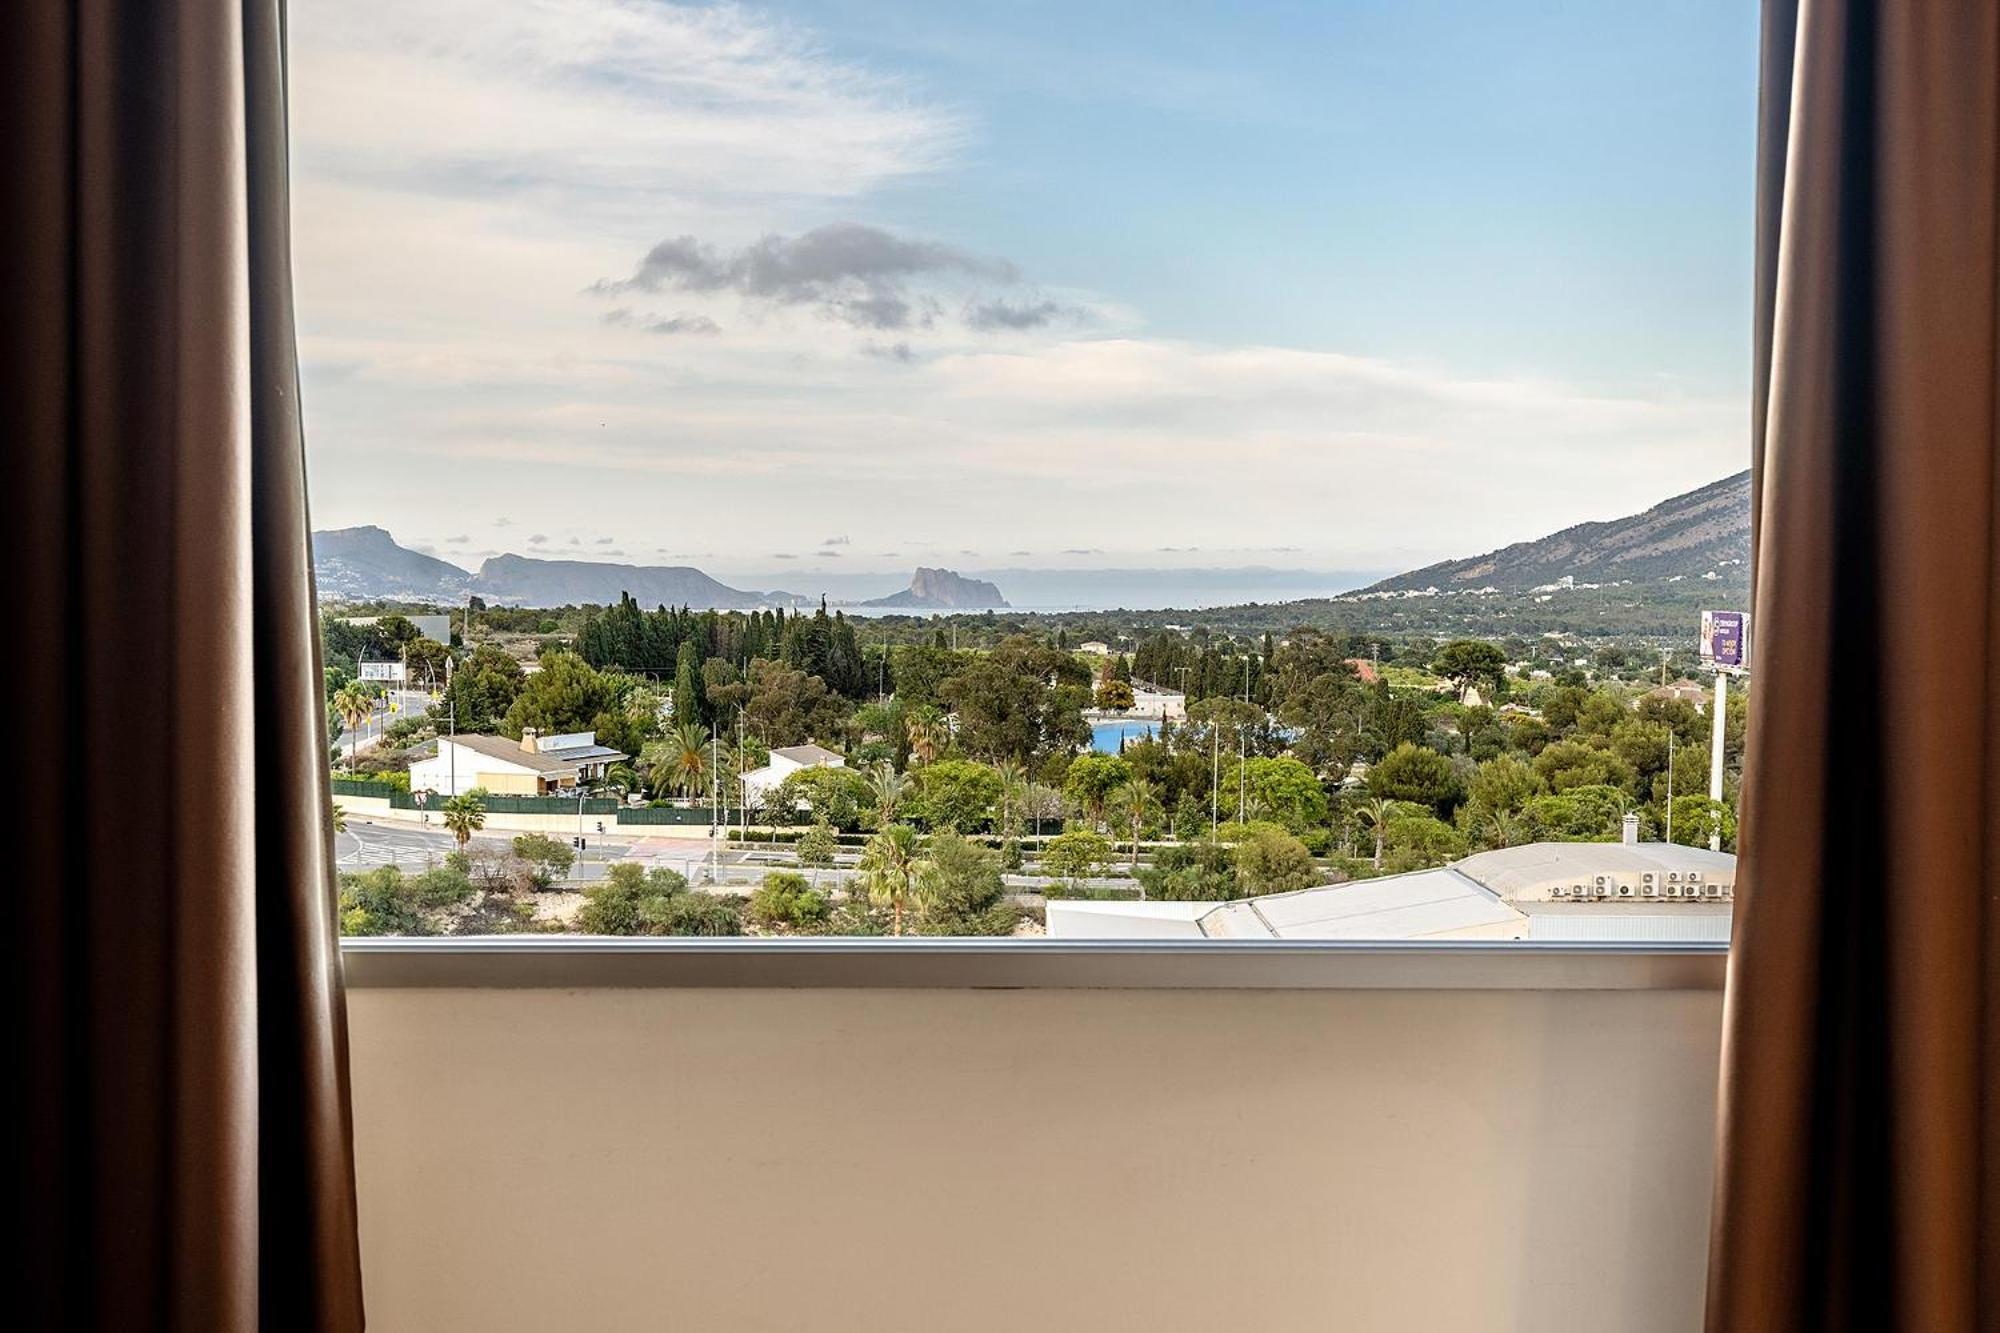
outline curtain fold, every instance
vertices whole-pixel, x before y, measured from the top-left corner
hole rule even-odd
[[[1759,150],[1753,490],[1755,681],[1743,789],[1743,848],[1728,995],[1708,1323],[1711,1333],[1897,1328],[1943,1333],[2000,1327],[1999,995],[2000,703],[2000,494],[1996,494],[2000,191],[2000,11],[1988,0],[1766,0]]]
[[[17,917],[7,958],[17,1050],[10,1159],[18,1245],[12,1307],[25,1327],[356,1330],[362,1326],[343,1007],[334,916],[326,752],[290,290],[283,4],[23,0],[0,51],[0,437],[6,452],[0,519],[17,640],[0,655],[16,768]]]

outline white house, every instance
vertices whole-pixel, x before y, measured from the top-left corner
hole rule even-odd
[[[1107,643],[1100,641],[1087,641],[1077,645],[1077,651],[1098,656],[1108,656],[1111,650]]]
[[[610,765],[630,757],[620,751],[597,744],[594,731],[541,737],[534,728],[527,728],[519,741],[499,736],[470,734],[438,738],[438,755],[413,763],[410,770],[411,791],[430,791],[446,797],[478,788],[497,794],[541,795],[570,790],[600,780]]]
[[[742,776],[743,799],[747,805],[757,805],[791,774],[807,768],[824,767],[844,767],[844,757],[815,743],[795,746],[775,748],[769,752],[769,763]]]

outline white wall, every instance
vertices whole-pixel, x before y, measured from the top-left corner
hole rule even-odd
[[[698,1329],[703,1330],[1618,1330],[1622,1333],[1697,1329],[1704,1274],[1720,995],[1693,991],[1136,991],[358,990],[349,993],[362,1235],[372,1330]]]

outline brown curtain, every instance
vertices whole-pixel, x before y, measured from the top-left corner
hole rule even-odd
[[[2000,496],[1996,496],[1996,358],[2000,11],[1991,0],[1769,0],[1766,6],[1757,244],[1754,697],[1743,793],[1744,846],[1730,975],[1708,1325],[1712,1333],[1879,1329],[1948,1333],[2000,1327],[2000,905]]]
[[[0,58],[0,504],[9,644],[0,653],[9,765],[7,976],[16,1061],[9,1083],[13,1278],[3,1299],[10,1327],[347,1330],[362,1326],[340,972],[333,912],[323,724],[290,291],[282,2],[27,0],[10,8]]]

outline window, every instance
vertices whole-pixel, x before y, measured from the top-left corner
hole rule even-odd
[[[344,928],[354,934],[850,935],[1285,940],[1726,941],[1734,876],[1734,776],[1746,691],[1748,291],[1756,32],[1752,6],[1591,3],[1545,13],[1477,3],[946,6],[865,0],[714,6],[627,0],[304,0],[292,9],[295,252]]]

